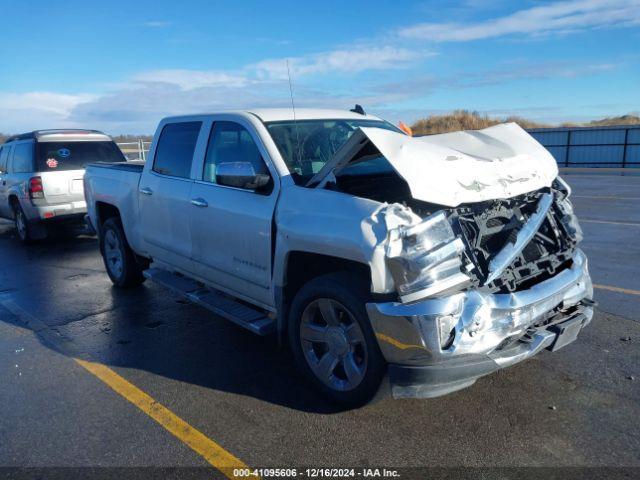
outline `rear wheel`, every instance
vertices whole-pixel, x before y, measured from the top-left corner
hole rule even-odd
[[[16,230],[18,237],[23,244],[28,244],[32,243],[33,239],[31,233],[31,228],[21,207],[17,200],[13,205],[14,222]]]
[[[106,270],[111,280],[116,287],[129,288],[137,286],[143,283],[145,279],[142,266],[137,262],[135,254],[130,247],[126,239],[120,220],[116,218],[110,218],[105,221],[100,230],[101,236],[100,246]]]
[[[369,287],[360,277],[344,272],[320,276],[304,285],[294,299],[289,318],[289,333],[290,345],[298,365],[307,378],[331,401],[350,406],[362,405],[370,400],[377,392],[385,370],[385,364],[367,315],[365,305],[370,298]]]

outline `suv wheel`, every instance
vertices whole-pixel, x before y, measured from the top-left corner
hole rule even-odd
[[[308,379],[331,401],[349,406],[358,406],[367,402],[376,394],[385,371],[385,364],[367,315],[365,305],[370,299],[369,287],[361,278],[345,272],[322,275],[302,287],[293,301],[289,317],[289,341],[297,364]]]
[[[13,205],[14,220],[16,231],[21,242],[25,244],[28,244],[32,242],[31,228],[21,207],[19,203],[15,202]]]
[[[106,270],[113,284],[118,287],[127,288],[138,286],[144,282],[145,278],[142,273],[143,269],[138,263],[135,256],[126,239],[120,220],[116,218],[110,218],[105,221],[100,230],[100,246]]]

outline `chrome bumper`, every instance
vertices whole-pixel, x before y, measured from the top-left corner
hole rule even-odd
[[[469,386],[479,377],[529,358],[545,348],[555,350],[573,341],[580,330],[590,322],[593,315],[592,301],[593,289],[587,266],[587,260],[582,251],[576,250],[571,267],[527,290],[508,294],[494,294],[475,291],[461,292],[445,297],[424,300],[413,304],[391,303],[367,303],[368,314],[382,352],[388,363],[393,395],[397,397],[435,397]],[[540,327],[533,327],[546,319],[557,306],[560,310],[551,323]]]

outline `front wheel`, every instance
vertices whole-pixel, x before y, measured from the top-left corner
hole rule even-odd
[[[290,312],[288,326],[290,345],[298,366],[309,380],[331,401],[349,406],[357,406],[367,403],[376,393],[384,376],[385,364],[367,315],[365,306],[370,297],[368,284],[362,279],[346,272],[339,272],[318,277],[302,287],[294,299]]]
[[[136,260],[135,254],[130,247],[126,239],[120,220],[116,218],[110,218],[105,221],[100,230],[101,236],[100,246],[106,270],[113,284],[118,287],[125,288],[129,288],[137,286],[143,283],[146,280],[142,273],[143,269]]]

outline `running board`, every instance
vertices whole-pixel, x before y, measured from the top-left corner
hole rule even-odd
[[[187,277],[158,268],[149,268],[142,273],[145,277],[167,288],[184,297],[193,303],[197,304],[226,319],[259,335],[266,335],[275,331],[275,320],[270,318],[262,311],[252,308],[229,297],[215,290],[205,287],[200,283]]]

